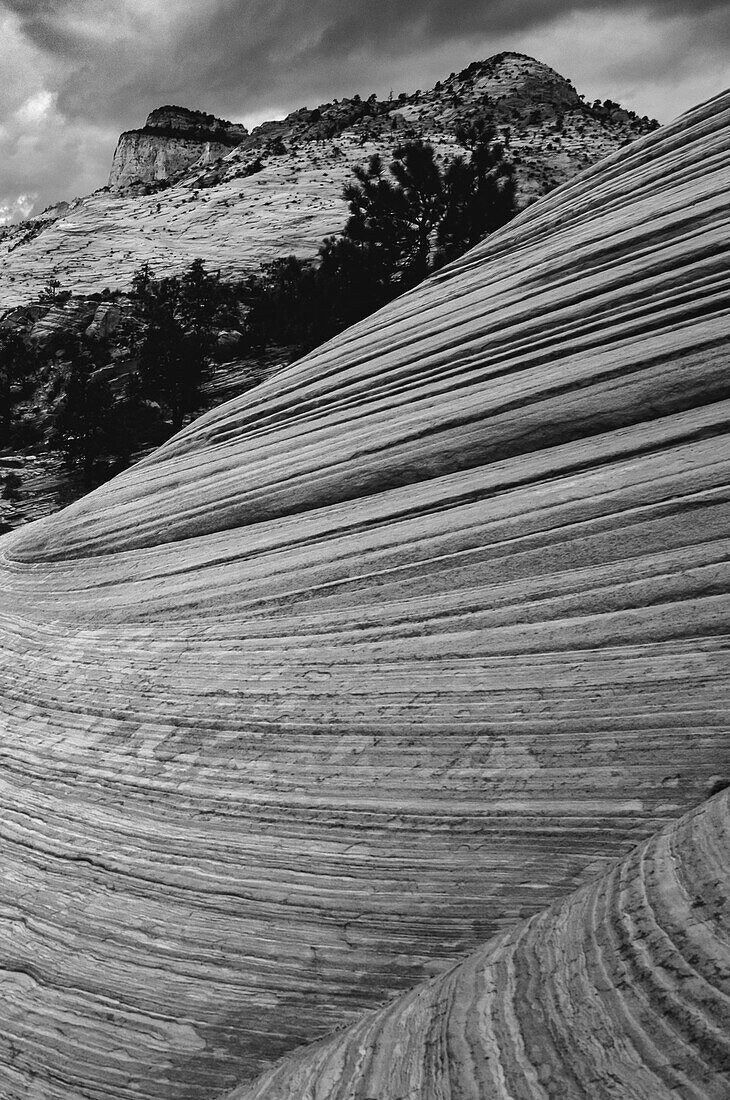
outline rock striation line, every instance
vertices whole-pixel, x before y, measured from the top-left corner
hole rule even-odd
[[[730,1093],[730,802],[726,792],[647,841],[601,880],[495,940],[452,969],[361,1020],[339,1035],[297,1053],[257,1082],[234,1091],[228,1100],[403,1100],[485,1100],[724,1100]]]
[[[450,965],[453,959],[596,878],[634,846],[702,800],[728,769],[728,391],[730,94],[627,148],[551,195],[441,274],[250,392],[201,418],[140,464],[69,508],[0,539],[0,1093],[4,1100],[202,1100],[251,1079],[282,1055]]]

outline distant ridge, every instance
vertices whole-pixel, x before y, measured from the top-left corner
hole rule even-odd
[[[459,122],[491,117],[514,162],[519,204],[523,206],[656,125],[610,101],[585,104],[571,83],[543,63],[519,54],[503,53],[449,75],[430,90],[399,94],[385,101],[357,96],[291,112],[284,120],[264,123],[252,132],[202,113],[168,105],[152,112],[144,128],[121,135],[110,177],[112,192],[104,190],[0,232],[0,310],[25,304],[39,295],[52,276],[76,295],[129,288],[133,274],[144,262],[169,274],[180,274],[196,257],[233,279],[280,255],[315,256],[323,238],[341,231],[348,213],[341,193],[354,168],[379,151],[387,163],[396,144],[419,136],[432,143],[442,158],[456,154],[455,129]]]
[[[224,155],[232,148],[240,144],[249,133],[245,126],[218,119],[209,114],[175,106],[165,106],[151,112],[143,128],[122,133],[116,149],[109,179],[110,190],[120,190],[133,185],[147,185],[175,178],[195,165],[201,167]]]

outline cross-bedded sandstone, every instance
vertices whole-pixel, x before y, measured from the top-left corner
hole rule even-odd
[[[727,768],[727,499],[728,184],[730,99],[725,95],[628,148],[550,196],[437,276],[249,393],[207,414],[134,468],[64,511],[0,540],[1,721],[0,1091],[6,1100],[202,1100],[253,1076],[281,1054],[340,1025],[597,876],[638,843],[703,799]]]

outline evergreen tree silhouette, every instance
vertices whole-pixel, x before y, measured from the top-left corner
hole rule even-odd
[[[444,174],[444,213],[438,227],[437,238],[438,247],[434,261],[435,268],[458,257],[509,220],[515,214],[515,188],[513,166],[506,160],[503,146],[495,140],[495,129],[491,122],[482,120],[475,124],[457,127],[456,134],[458,142],[470,151],[469,161],[459,155],[449,163]]]
[[[219,276],[206,273],[202,260],[197,259],[181,278],[171,277],[155,279],[147,264],[134,275],[132,290],[142,322],[141,334],[137,341],[138,367],[143,394],[159,402],[170,412],[173,430],[179,430],[187,416],[196,410],[201,400],[201,390],[213,352],[215,318],[223,309],[229,294],[221,283]]]
[[[372,268],[381,286],[387,286],[396,292],[418,283],[428,273],[432,234],[441,217],[443,210],[443,182],[433,147],[420,140],[400,144],[394,151],[394,158],[389,167],[390,178],[384,174],[383,158],[374,153],[366,167],[354,168],[355,182],[346,185],[343,194],[349,205],[350,214],[343,235],[370,251]]]
[[[61,381],[59,400],[52,418],[50,442],[63,452],[69,465],[79,467],[87,482],[92,479],[96,462],[104,455],[112,455],[116,450],[116,422],[113,396],[108,384],[95,373],[96,365],[91,353],[77,337],[68,342],[64,352],[70,358]]]

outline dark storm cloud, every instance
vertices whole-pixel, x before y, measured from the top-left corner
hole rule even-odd
[[[197,72],[218,87],[233,79],[241,89],[271,91],[273,80],[294,81],[299,74],[310,76],[313,65],[341,64],[343,58],[364,56],[375,61],[453,42],[473,41],[538,28],[574,11],[637,11],[635,0],[610,0],[604,6],[578,0],[376,0],[316,0],[261,3],[249,0],[214,0],[193,24],[184,28],[175,50],[181,62],[192,59]],[[727,0],[655,0],[642,6],[655,20],[684,15],[696,20],[713,11],[727,13]],[[284,60],[291,67],[283,73],[275,68]],[[730,38],[730,19],[726,19],[725,42]]]
[[[520,49],[541,58],[575,80],[582,92],[609,95],[628,94],[630,107],[669,117],[690,104],[671,92],[684,80],[687,96],[701,98],[725,64],[730,44],[730,15],[726,0],[650,0],[640,7],[632,0],[611,0],[599,5],[582,0],[0,0],[0,22],[10,20],[15,36],[10,47],[0,25],[0,71],[7,72],[6,55],[13,49],[19,87],[28,88],[20,99],[0,88],[0,124],[5,124],[5,143],[12,142],[12,111],[44,90],[53,94],[53,112],[46,113],[44,137],[47,163],[38,189],[46,199],[55,174],[54,151],[63,144],[63,171],[67,173],[74,132],[86,150],[101,142],[99,154],[86,154],[68,187],[59,179],[54,193],[83,190],[93,173],[100,184],[118,131],[141,124],[151,108],[170,101],[235,118],[271,114],[345,94],[395,91],[425,87],[451,70],[503,49]],[[0,174],[13,159],[0,147]],[[645,54],[637,53],[636,34],[644,33]],[[0,176],[0,200],[8,194],[7,181]],[[12,187],[23,166],[19,152]],[[591,27],[606,40],[593,42]],[[595,84],[595,89],[582,83],[586,73]],[[641,105],[644,88],[651,104]]]
[[[52,0],[3,0],[3,6],[22,18],[24,31],[29,40],[51,53],[68,54],[78,53],[83,47],[83,40],[75,33],[70,33],[63,24],[69,5],[62,3],[56,3]]]
[[[155,43],[154,57],[150,57],[149,35],[160,29],[159,15],[152,4],[121,0],[111,4],[102,0],[0,0],[9,9],[21,18],[28,38],[47,52],[66,58],[85,59],[86,64],[70,79],[66,99],[77,106],[101,93],[102,102],[140,77],[149,89],[190,85],[194,89],[209,81],[217,88],[231,86],[246,92],[270,91],[277,78],[291,83],[315,65],[372,52],[395,58],[416,49],[534,29],[575,11],[637,11],[635,0],[613,0],[597,5],[586,0],[371,0],[207,0],[183,4],[167,0],[172,18],[163,22],[165,33]],[[682,15],[697,21],[710,12],[727,11],[727,0],[652,0],[641,7],[657,20]],[[85,90],[77,84],[78,76],[88,75],[111,61],[109,97],[103,87]],[[128,81],[120,80],[116,70],[120,59],[128,66]],[[277,73],[275,67],[285,59],[291,68],[285,73]],[[124,43],[116,35],[120,26],[130,35]]]

